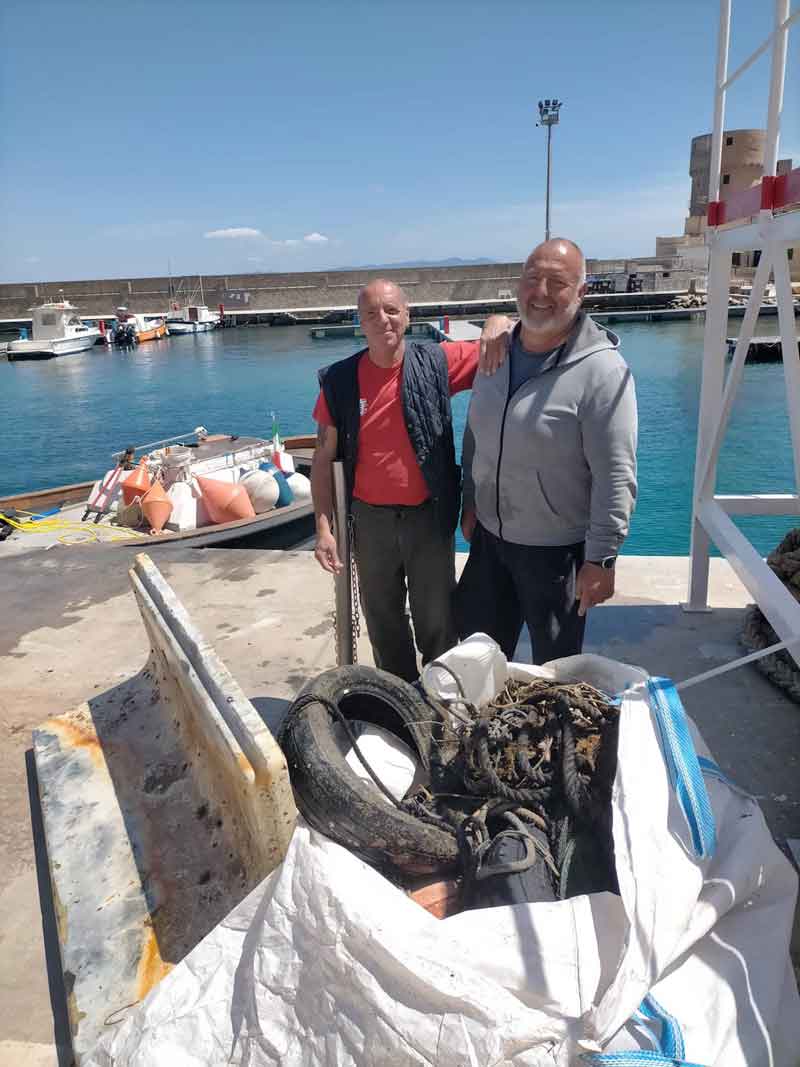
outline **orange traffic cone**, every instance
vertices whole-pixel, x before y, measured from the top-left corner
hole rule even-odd
[[[125,504],[128,505],[132,504],[135,498],[143,496],[150,487],[151,482],[146,465],[146,457],[143,456],[135,470],[128,476],[122,484],[122,493]]]
[[[240,484],[231,484],[210,478],[198,477],[197,481],[200,487],[205,505],[210,517],[214,523],[220,524],[242,519],[255,517],[255,512],[251,501],[244,486]]]
[[[160,481],[156,480],[142,498],[142,510],[145,518],[151,529],[151,534],[157,534],[162,531],[173,510],[173,504],[164,490]]]

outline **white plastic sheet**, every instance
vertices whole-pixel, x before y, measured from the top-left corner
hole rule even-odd
[[[700,860],[668,774],[641,671],[589,655],[548,664],[553,677],[585,679],[610,692],[632,685],[621,701],[618,769],[613,794],[613,829],[620,895],[596,894],[566,901],[471,911],[439,922],[350,853],[299,824],[283,864],[186,958],[88,1059],[91,1067],[193,1067],[217,1065],[397,1065],[559,1067],[579,1063],[580,1052],[652,1049],[647,1033],[634,1018],[647,993],[675,1019],[683,1034],[685,1060],[665,1060],[722,1067],[796,1067],[800,1045],[800,1004],[787,953],[798,879],[773,842],[755,801],[713,776],[707,782],[717,841],[713,856]],[[512,674],[543,673],[543,669],[510,665]],[[692,726],[697,752],[708,752]]]

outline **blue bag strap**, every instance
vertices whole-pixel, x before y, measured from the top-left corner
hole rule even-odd
[[[708,1067],[698,1063],[668,1056],[659,1052],[643,1050],[636,1051],[603,1053],[592,1053],[584,1054],[580,1057],[588,1067]]]
[[[606,1053],[588,1053],[581,1056],[582,1061],[591,1067],[644,1067],[648,1065],[655,1067],[705,1067],[685,1059],[685,1050],[681,1029],[676,1019],[660,1005],[652,995],[648,994],[633,1017],[635,1021],[643,1026],[655,1046],[653,1050],[642,1050]],[[649,1023],[660,1024],[660,1036],[657,1038]]]
[[[710,858],[716,850],[716,833],[713,812],[704,781],[700,763],[693,745],[684,709],[673,682],[667,678],[654,677],[648,680],[647,688],[657,725],[670,779],[690,831],[695,855],[702,859]]]

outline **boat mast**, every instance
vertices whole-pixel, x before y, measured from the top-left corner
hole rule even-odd
[[[202,276],[198,274],[199,280],[201,300],[201,306],[204,305],[204,296],[203,289]]]

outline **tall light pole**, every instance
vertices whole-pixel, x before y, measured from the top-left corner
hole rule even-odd
[[[540,121],[537,125],[546,126],[547,130],[546,212],[545,240],[550,240],[550,199],[551,177],[551,143],[552,127],[559,123],[559,111],[563,102],[555,99],[548,99],[538,102]]]

